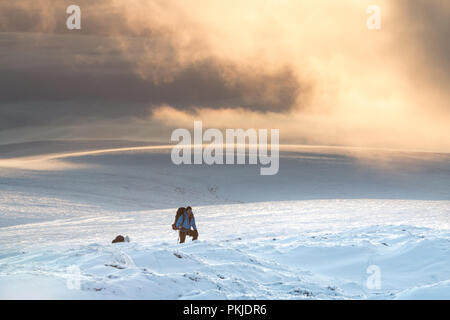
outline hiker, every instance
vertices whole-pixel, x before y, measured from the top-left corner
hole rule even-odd
[[[192,209],[189,205],[186,209],[180,207],[177,212],[177,217],[176,221],[175,226],[171,226],[176,230],[179,230],[179,234],[180,244],[185,242],[186,235],[192,237],[192,241],[197,240],[198,234],[197,228],[195,222],[195,218],[192,211]],[[178,216],[179,212],[181,214]]]

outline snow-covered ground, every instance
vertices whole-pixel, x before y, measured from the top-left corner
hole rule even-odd
[[[111,142],[47,142],[0,146],[0,298],[117,299],[377,299],[450,298],[450,154],[439,154],[308,147],[285,148],[281,155],[279,175],[259,176],[259,166],[174,166],[170,161],[169,150],[163,146],[143,147],[143,143]],[[177,234],[170,228],[176,207],[189,204],[193,206],[200,235],[199,241],[177,245]],[[112,245],[111,241],[118,234],[129,235],[132,242]],[[370,285],[374,279],[380,279],[379,286]]]

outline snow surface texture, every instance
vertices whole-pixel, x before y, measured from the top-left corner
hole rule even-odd
[[[116,142],[101,143],[42,143],[1,146],[0,173],[0,298],[105,299],[433,299],[450,299],[450,155],[302,147],[283,150],[278,176],[259,176],[259,166],[173,166],[167,148],[127,149],[134,143]],[[193,205],[200,236],[198,241],[177,245],[177,234],[170,228],[177,206]],[[118,234],[131,236],[131,243],[110,244]],[[379,286],[370,286],[374,266],[379,272]],[[88,152],[97,149],[112,149],[122,147],[120,151]]]

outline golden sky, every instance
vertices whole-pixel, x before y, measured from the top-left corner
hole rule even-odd
[[[25,140],[33,138],[115,138],[168,141],[172,127],[192,127],[194,120],[202,120],[205,127],[230,128],[279,128],[281,142],[428,150],[450,153],[449,59],[450,2],[434,0],[389,1],[344,0],[272,0],[220,1],[216,0],[162,1],[126,0],[72,1],[27,0],[9,1],[0,0],[0,84],[1,142]],[[82,14],[82,30],[65,30],[66,7],[72,3],[80,5]],[[381,8],[381,30],[370,30],[366,27],[367,7],[374,4]]]

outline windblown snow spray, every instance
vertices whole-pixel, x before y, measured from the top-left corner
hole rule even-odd
[[[171,156],[172,162],[177,165],[186,164],[206,164],[211,165],[215,164],[240,165],[255,165],[259,163],[262,167],[260,169],[260,175],[274,175],[278,173],[279,167],[279,129],[270,129],[270,148],[268,145],[268,129],[225,129],[225,144],[222,131],[218,129],[210,128],[203,132],[203,126],[202,121],[194,121],[194,140],[192,144],[192,136],[190,131],[183,128],[179,128],[173,131],[171,137],[171,141],[179,142],[172,149]]]

